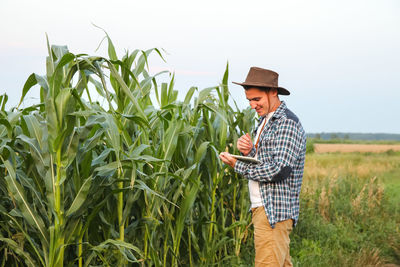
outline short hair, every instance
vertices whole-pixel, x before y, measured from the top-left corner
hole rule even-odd
[[[273,87],[268,87],[252,86],[243,86],[246,91],[251,88],[255,88],[261,91],[263,91],[267,92],[273,89],[277,89]]]

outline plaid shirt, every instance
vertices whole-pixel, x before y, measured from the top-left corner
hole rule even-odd
[[[235,172],[242,174],[245,177],[259,182],[262,202],[270,224],[273,229],[277,222],[283,221],[289,219],[293,219],[296,226],[299,216],[299,197],[302,181],[303,172],[305,160],[306,144],[306,136],[301,124],[296,115],[287,108],[283,100],[272,117],[265,126],[261,134],[257,152],[257,159],[263,162],[259,164],[248,163],[237,160],[234,168]],[[254,146],[248,156],[254,157],[256,153]],[[260,117],[257,128],[259,127],[263,117]]]

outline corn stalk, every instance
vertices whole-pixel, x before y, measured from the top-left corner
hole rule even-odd
[[[229,104],[228,65],[220,85],[200,90],[195,87],[189,89],[183,101],[179,100],[174,84],[175,77],[171,74],[169,83],[157,84],[157,76],[166,73],[148,74],[148,59],[152,53],[163,57],[159,49],[127,51],[120,59],[108,34],[108,58],[70,53],[65,46],[49,46],[46,75],[31,74],[26,81],[19,106],[10,111],[5,111],[6,95],[0,96],[0,191],[0,217],[3,222],[0,226],[0,251],[5,265],[18,266],[21,261],[28,266],[62,266],[70,264],[81,266],[99,265],[110,266],[128,266],[135,264],[143,266],[222,265],[229,261],[240,264],[241,248],[246,237],[249,220],[246,183],[218,160],[219,151],[237,153],[235,141],[242,133],[251,131],[254,121],[254,113],[249,110],[233,109]],[[25,95],[36,86],[40,89],[40,103],[21,109]]]

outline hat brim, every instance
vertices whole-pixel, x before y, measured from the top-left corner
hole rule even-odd
[[[253,87],[271,88],[276,88],[278,92],[278,94],[283,95],[290,95],[290,92],[286,89],[282,87],[274,86],[269,84],[253,82],[251,83],[244,83],[232,82],[232,83],[243,86],[244,87],[255,86]]]

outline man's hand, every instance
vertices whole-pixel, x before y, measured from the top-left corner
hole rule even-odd
[[[222,161],[226,164],[227,164],[233,168],[234,168],[235,164],[237,160],[236,158],[231,157],[229,153],[227,152],[221,152],[219,156]]]
[[[238,150],[246,156],[250,153],[253,147],[253,144],[250,136],[249,133],[245,133],[247,134],[241,136],[238,140],[237,142],[237,146]]]

